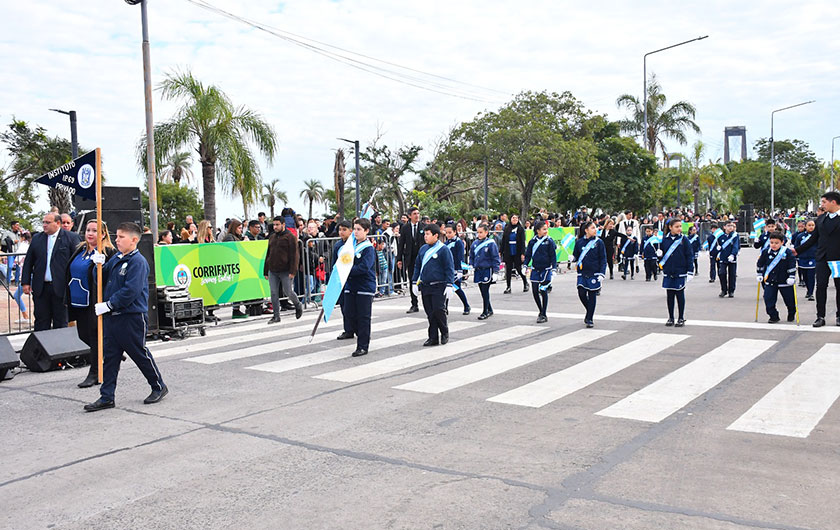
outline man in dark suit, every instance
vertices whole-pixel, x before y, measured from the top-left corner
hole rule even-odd
[[[43,232],[34,235],[25,258],[20,281],[25,294],[34,293],[34,327],[35,331],[67,327],[68,320],[67,311],[64,301],[67,284],[66,273],[70,257],[78,241],[71,233],[61,228],[61,218],[59,214],[47,213],[43,219]]]
[[[816,307],[817,317],[812,327],[820,327],[825,325],[828,280],[832,275],[828,262],[840,260],[840,212],[840,194],[836,191],[829,191],[822,195],[819,206],[826,211],[817,218],[812,236],[804,243],[794,249],[794,255],[803,252],[816,244]],[[836,325],[840,326],[840,278],[834,278],[836,305]]]
[[[398,246],[397,257],[398,255],[397,267],[406,270],[409,280],[413,277],[416,258],[420,248],[424,245],[424,232],[423,227],[420,222],[420,213],[418,208],[412,207],[408,211],[409,219],[401,228],[400,238]],[[411,306],[407,312],[412,313],[419,311],[417,294],[415,292],[415,285],[409,281],[409,289],[411,300]]]

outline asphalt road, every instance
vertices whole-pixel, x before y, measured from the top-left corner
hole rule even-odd
[[[492,288],[495,315],[484,322],[462,315],[453,301],[451,343],[422,349],[426,324],[421,314],[405,315],[406,298],[375,302],[371,355],[352,360],[354,345],[335,341],[339,324],[325,325],[311,345],[305,339],[315,314],[269,327],[259,318],[210,329],[207,336],[151,346],[171,393],[160,405],[142,405],[149,388],[130,360],[122,366],[115,410],[84,414],[81,406],[97,398],[97,389],[77,389],[86,369],[41,374],[25,372],[0,386],[3,463],[0,473],[0,528],[79,528],[500,529],[839,528],[840,441],[840,327],[811,328],[815,305],[798,292],[802,324],[767,324],[763,306],[755,325],[754,250],[743,252],[736,298],[719,299],[717,286],[707,283],[708,260],[701,254],[701,275],[687,286],[687,327],[667,329],[664,289],[643,279],[606,281],[592,330],[584,330],[572,273],[556,276],[549,304],[549,322],[538,326],[532,295]],[[473,307],[481,307],[477,288],[466,290]]]

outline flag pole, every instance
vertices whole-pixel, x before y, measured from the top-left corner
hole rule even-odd
[[[315,325],[309,338],[309,343],[311,343],[317,330],[319,326],[320,322],[324,315],[324,308],[322,307],[319,315],[316,321]]]
[[[103,249],[102,207],[101,178],[101,153],[100,148],[96,148],[96,166],[95,170],[96,190],[97,233],[97,252],[102,253]],[[97,316],[97,349],[98,383],[103,383],[103,315]],[[102,264],[96,263],[97,275],[97,303],[101,303],[103,295],[102,268]]]

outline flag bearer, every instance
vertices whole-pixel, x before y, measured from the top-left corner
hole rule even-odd
[[[622,279],[627,280],[628,269],[630,274],[631,280],[634,279],[635,264],[636,260],[636,256],[638,249],[638,243],[636,239],[633,235],[633,228],[628,226],[626,232],[625,238],[620,251],[622,262]]]
[[[579,298],[586,309],[584,321],[587,328],[591,328],[595,325],[593,321],[598,292],[601,288],[601,282],[605,276],[606,270],[606,250],[603,241],[597,237],[597,228],[593,221],[588,221],[581,224],[579,237],[575,245],[573,259],[576,263],[577,273],[577,287]]]
[[[548,289],[551,284],[553,270],[557,263],[556,243],[548,236],[548,229],[545,222],[541,220],[537,220],[534,227],[535,235],[529,242],[525,254],[524,263],[531,266],[530,280],[532,284],[533,296],[539,311],[537,323],[543,323],[547,321],[547,315]]]
[[[737,258],[740,248],[739,236],[735,230],[735,225],[734,221],[730,221],[725,224],[724,229],[725,233],[718,239],[716,260],[718,265],[718,274],[720,279],[721,289],[719,297],[726,297],[733,298],[736,285],[737,263]]]
[[[757,281],[764,285],[764,299],[766,311],[769,316],[769,323],[776,323],[781,320],[776,305],[778,294],[781,294],[787,309],[787,322],[795,321],[796,311],[793,289],[796,279],[796,260],[792,252],[783,246],[784,235],[775,231],[767,237],[768,247],[763,249],[757,263]]]
[[[448,343],[449,333],[447,322],[446,301],[453,289],[454,277],[453,257],[449,247],[440,241],[440,229],[437,224],[429,223],[424,228],[424,238],[425,244],[419,250],[415,264],[412,281],[417,285],[422,297],[423,306],[429,322],[428,338],[422,346],[431,346]]]
[[[357,347],[351,356],[356,357],[366,355],[368,351],[370,339],[372,302],[376,291],[376,259],[374,247],[367,239],[370,228],[370,219],[361,218],[354,221],[353,234],[355,238],[354,261],[344,286],[344,319],[348,321],[351,328],[357,337]]]
[[[498,247],[492,237],[488,237],[489,231],[487,224],[481,224],[477,231],[477,240],[470,246],[470,262],[474,268],[474,282],[478,284],[483,302],[483,310],[478,319],[483,321],[493,315],[490,299],[490,286],[493,281],[493,275],[499,270],[500,260]]]
[[[645,228],[645,234],[642,246],[642,256],[643,254],[646,281],[656,281],[658,276],[657,253],[659,249],[660,243],[659,239],[653,235],[653,228],[649,226]]]
[[[342,220],[338,225],[337,230],[340,238],[333,246],[331,263],[333,266],[337,263],[339,250],[345,244],[347,240],[353,232],[353,225],[347,220]],[[337,338],[337,340],[343,340],[355,338],[355,333],[350,322],[347,318],[343,318],[342,323],[343,327],[343,331]],[[343,317],[345,313],[343,288],[337,302],[341,310]]]
[[[454,279],[453,286],[455,293],[463,304],[464,308],[463,315],[469,315],[471,309],[462,287],[462,281],[468,268],[465,262],[465,247],[463,241],[457,236],[456,227],[453,223],[448,223],[445,229],[445,234],[446,238],[445,245],[449,248],[452,255],[454,268]]]
[[[685,323],[685,287],[687,283],[694,276],[693,259],[693,251],[687,237],[682,235],[682,222],[676,218],[670,218],[666,225],[667,236],[665,235],[657,254],[660,259],[659,265],[663,276],[663,286],[666,290],[667,298],[667,305],[669,317],[665,326],[683,327]],[[678,320],[674,322],[674,311],[675,301],[678,308]]]
[[[801,274],[804,279],[804,285],[806,288],[806,298],[810,301],[814,300],[815,275],[816,265],[816,247],[812,246],[797,255],[798,266]],[[815,221],[809,220],[804,225],[804,231],[798,232],[792,238],[794,247],[799,247],[806,243],[812,236],[816,226]]]

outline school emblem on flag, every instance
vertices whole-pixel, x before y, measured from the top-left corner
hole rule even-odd
[[[827,263],[831,271],[833,279],[834,278],[840,278],[840,261],[828,261]]]

